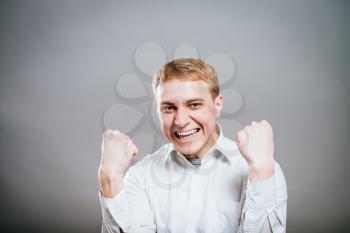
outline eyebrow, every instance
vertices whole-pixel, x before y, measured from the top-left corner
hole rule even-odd
[[[197,102],[202,102],[205,100],[201,98],[194,98],[196,99],[191,99],[185,102],[188,102],[186,103]]]
[[[174,105],[174,103],[167,101],[165,101],[160,104],[162,105]]]
[[[195,98],[193,99],[187,100],[186,103],[198,102],[202,102],[205,100],[201,98]],[[176,105],[172,102],[168,101],[163,101],[165,102],[161,102],[161,105],[172,105],[170,106]]]

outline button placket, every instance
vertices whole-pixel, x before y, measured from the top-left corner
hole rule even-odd
[[[190,174],[189,184],[188,205],[187,221],[188,225],[187,231],[189,232],[193,232],[201,215],[203,200],[203,196],[205,192],[206,182],[205,184],[206,178],[207,177],[197,174],[192,170]]]

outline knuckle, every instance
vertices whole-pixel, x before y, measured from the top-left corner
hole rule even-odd
[[[268,128],[272,129],[272,127],[270,123],[268,121],[264,120],[261,122]]]
[[[127,141],[127,140],[123,135],[119,135],[117,136],[118,140],[118,141],[123,142]]]
[[[107,136],[111,134],[112,131],[108,129],[104,131],[103,136]]]
[[[120,142],[122,142],[124,144],[128,144],[132,141],[131,140],[129,136],[124,134],[120,134],[118,137]]]

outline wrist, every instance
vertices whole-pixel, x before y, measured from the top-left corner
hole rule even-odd
[[[270,164],[268,164],[260,166],[253,165],[249,165],[249,177],[250,181],[255,182],[266,180],[274,175],[274,164],[273,162]]]
[[[99,174],[99,179],[101,196],[106,197],[112,198],[120,192],[123,188],[124,184],[123,179],[123,175],[122,173],[114,172],[108,172],[105,170],[100,169]]]

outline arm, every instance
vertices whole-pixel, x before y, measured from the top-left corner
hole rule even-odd
[[[240,233],[247,232],[266,232],[281,233],[286,232],[287,197],[287,189],[285,179],[282,171],[279,165],[275,162],[275,174],[271,177],[262,181],[252,182],[248,179],[245,194],[240,224],[238,232]]]
[[[237,146],[248,165],[249,169],[249,174],[245,191],[244,202],[241,217],[240,227],[238,232],[271,232],[278,233],[286,231],[287,187],[281,168],[274,160],[274,150],[273,133],[271,125],[265,121],[257,122],[253,121],[251,125],[247,126],[237,134]]]
[[[153,217],[153,214],[150,207],[149,200],[145,192],[144,185],[144,177],[145,167],[136,165],[130,168],[126,174],[124,180],[124,187],[114,198],[109,198],[101,197],[101,205],[103,214],[102,233],[120,232],[145,233],[152,233],[156,232],[156,228]]]
[[[101,203],[103,220],[102,225],[102,232],[121,232],[120,228],[127,229],[129,222],[129,216],[128,203],[124,186],[123,175],[130,165],[133,156],[137,154],[138,150],[129,137],[117,131],[108,130],[103,134],[102,153],[98,176],[100,188],[100,201]]]
[[[123,232],[122,229],[126,229],[128,225],[128,205],[124,205],[127,203],[126,199],[125,194],[121,193],[120,194],[113,198],[108,198],[104,197],[99,194],[102,212],[102,228],[101,232],[104,233],[118,233]],[[118,221],[117,219],[116,221],[114,216],[118,216]],[[112,211],[109,210],[111,209]]]

